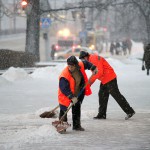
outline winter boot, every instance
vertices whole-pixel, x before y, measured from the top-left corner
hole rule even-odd
[[[85,131],[85,129],[80,125],[78,126],[73,126],[73,130],[78,131]]]
[[[81,118],[81,111],[80,107],[81,109],[81,104],[80,103],[76,103],[76,105],[72,107],[72,114],[73,124],[73,128],[72,129],[76,131],[85,131],[85,130],[81,125],[80,116]]]
[[[73,117],[73,128],[72,129],[76,131],[85,131],[85,129],[81,126],[80,117],[74,116]]]
[[[106,119],[106,114],[102,114],[98,113],[98,115],[92,119]]]
[[[135,112],[132,107],[130,107],[130,111],[129,112],[125,118],[125,120],[126,120],[132,117],[135,113]]]

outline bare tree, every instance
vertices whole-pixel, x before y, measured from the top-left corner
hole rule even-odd
[[[147,42],[150,42],[150,0],[131,0],[139,9],[141,13],[145,19],[146,24],[147,36]]]
[[[40,57],[39,59],[39,38],[40,26],[39,22],[40,24],[40,0],[28,0],[29,6],[28,5],[29,9],[27,11],[27,21],[26,38],[26,42],[25,51],[28,52],[29,52],[37,57],[37,61],[39,61]]]
[[[100,23],[104,22],[104,19],[102,18],[106,17],[105,14],[108,13],[109,22],[108,20],[107,25],[109,27],[109,31],[113,34],[111,34],[113,38],[127,37],[131,37],[136,40],[143,40],[143,38],[150,42],[150,0],[107,0],[109,1],[103,0],[97,0],[96,6],[97,14],[95,17],[96,19],[94,20],[98,20],[101,21]],[[102,19],[100,20],[99,18],[101,17]],[[109,14],[108,12],[109,10]]]

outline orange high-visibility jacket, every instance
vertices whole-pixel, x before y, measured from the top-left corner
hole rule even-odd
[[[59,77],[59,81],[61,77],[62,77],[66,78],[69,82],[70,84],[70,88],[73,94],[74,94],[75,90],[75,81],[74,79],[69,71],[68,66],[67,67],[66,66]],[[59,104],[63,105],[67,107],[70,105],[71,100],[61,92],[60,87],[58,90],[58,98]],[[88,79],[86,74],[85,71],[83,62],[79,62],[80,70],[84,78],[85,84],[88,82]],[[92,94],[92,92],[89,84],[87,84],[85,88],[85,95],[87,96]]]
[[[114,71],[114,70],[109,64],[103,57],[99,56],[96,54],[90,54],[89,59],[88,61],[90,62],[97,67],[98,71],[98,73],[92,77],[91,82],[92,80],[92,83],[97,79],[101,81],[103,85],[104,84],[105,84],[117,77],[115,72]]]

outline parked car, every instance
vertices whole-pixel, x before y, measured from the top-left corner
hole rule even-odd
[[[72,48],[65,50],[56,52],[54,56],[55,58],[55,60],[66,59],[70,56],[73,55],[78,57],[81,50],[82,51],[87,51],[89,53],[97,53],[99,52],[90,49],[86,47],[78,47],[76,48]]]

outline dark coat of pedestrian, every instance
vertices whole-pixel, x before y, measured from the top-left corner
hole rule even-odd
[[[110,47],[110,52],[113,56],[114,55],[115,47],[116,49],[114,42],[111,42]]]
[[[145,70],[145,67],[147,71],[147,75],[149,75],[150,65],[150,43],[148,44],[145,46],[144,45],[144,50],[143,59],[142,70]]]
[[[54,60],[54,56],[56,51],[56,48],[54,44],[53,44],[51,48],[51,59]]]
[[[122,43],[122,48],[124,55],[127,55],[127,50],[128,46],[126,40],[123,40]]]
[[[116,50],[116,55],[120,55],[119,54],[121,51],[121,45],[119,41],[117,41],[115,46]]]
[[[130,38],[127,38],[126,40],[128,51],[129,49],[129,54],[131,54],[132,48],[132,42]]]

